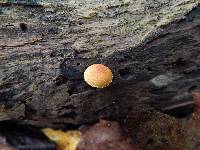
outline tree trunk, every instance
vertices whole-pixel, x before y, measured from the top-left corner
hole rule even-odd
[[[53,2],[47,1],[41,2],[12,1],[8,2],[4,1],[0,3],[1,8],[0,25],[0,103],[2,107],[0,114],[0,120],[11,119],[23,120],[27,123],[39,126],[58,126],[64,124],[71,124],[75,125],[93,122],[100,118],[118,119],[126,116],[129,111],[161,111],[177,117],[183,117],[192,111],[194,104],[191,94],[192,91],[200,89],[200,10],[198,4],[199,0],[190,1],[182,0],[178,2],[174,1],[167,2],[138,0],[134,1],[129,0],[119,1],[118,0],[97,2],[68,0],[66,1]],[[96,63],[101,63],[109,66],[112,70],[115,78],[109,87],[102,89],[95,89],[86,84],[83,79],[83,72],[90,65]]]

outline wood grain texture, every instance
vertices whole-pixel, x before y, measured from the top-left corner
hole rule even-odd
[[[182,117],[186,114],[192,111],[194,105],[191,96],[191,91],[199,89],[200,77],[200,9],[198,6],[186,3],[196,7],[191,10],[185,17],[181,15],[165,25],[161,25],[154,35],[150,36],[138,44],[123,42],[132,34],[116,36],[109,36],[95,33],[101,28],[94,29],[90,27],[86,28],[89,24],[94,23],[96,19],[95,12],[91,13],[85,17],[76,18],[74,10],[80,10],[66,5],[56,5],[48,4],[52,6],[50,7],[43,4],[33,6],[17,4],[13,5],[2,5],[1,23],[0,32],[0,103],[6,109],[0,113],[0,120],[12,118],[25,121],[27,123],[39,126],[58,126],[64,124],[81,124],[95,121],[101,118],[117,119],[125,117],[129,111],[141,111],[158,110],[175,116]],[[108,87],[104,89],[96,89],[89,86],[83,81],[83,73],[86,68],[93,63],[101,63],[106,65],[113,70],[114,78],[113,83]],[[116,9],[118,18],[124,18],[118,14],[120,10],[126,6],[119,6],[107,8],[105,12],[112,12]],[[97,26],[101,18],[98,16]],[[116,39],[121,42],[112,41],[112,39]],[[114,42],[112,45],[106,45],[106,41],[110,44]],[[184,7],[181,8],[185,10],[189,10]],[[101,39],[104,39],[103,45]],[[94,34],[90,33],[95,30]]]

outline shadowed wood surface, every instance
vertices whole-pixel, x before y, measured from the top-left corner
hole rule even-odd
[[[108,3],[86,5],[89,7],[84,8],[80,5],[74,6],[71,4],[53,3],[19,4],[1,3],[0,50],[0,103],[2,107],[0,114],[0,120],[14,118],[18,120],[23,120],[27,123],[39,126],[56,126],[64,124],[81,124],[95,121],[100,118],[104,118],[117,119],[126,116],[129,111],[137,111],[158,110],[179,117],[183,117],[193,111],[193,101],[191,96],[191,92],[199,89],[200,77],[200,9],[197,5],[198,1],[180,1],[180,5],[175,1],[165,4],[162,4],[157,1],[151,5],[145,1],[137,4],[146,9],[140,12],[148,11],[145,19],[150,19],[158,15],[161,19],[152,20],[141,20],[142,17],[130,20],[129,18],[137,15],[136,10],[131,11],[134,5],[131,1],[124,1],[123,5],[119,3],[112,7],[113,0],[109,7]],[[83,73],[86,67],[94,63],[101,63],[106,65],[113,70],[114,78],[113,83],[108,87],[104,89],[95,89],[86,84],[83,79]],[[121,26],[112,24],[118,20],[124,22],[124,18],[129,20]],[[172,12],[163,13],[167,4]],[[121,31],[117,33],[113,31]]]

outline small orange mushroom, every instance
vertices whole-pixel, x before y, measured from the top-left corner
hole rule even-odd
[[[112,72],[108,67],[101,64],[94,64],[90,66],[85,70],[84,75],[84,79],[87,83],[93,87],[99,88],[103,88],[107,86],[112,82],[113,76]]]

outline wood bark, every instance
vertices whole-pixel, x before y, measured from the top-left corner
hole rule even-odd
[[[0,52],[0,103],[2,106],[2,111],[0,114],[0,120],[11,119],[22,120],[27,123],[39,126],[58,126],[64,124],[69,124],[77,125],[96,121],[100,118],[118,119],[125,117],[129,111],[160,111],[178,117],[183,117],[192,111],[194,107],[194,103],[191,94],[192,91],[200,89],[200,7],[197,6],[187,13],[184,18],[159,27],[159,32],[158,32],[137,45],[131,46],[131,41],[128,46],[124,43],[118,43],[114,46],[104,44],[104,51],[89,49],[87,44],[85,50],[78,36],[84,36],[83,32],[79,26],[91,20],[87,18],[85,20],[66,20],[70,18],[71,8],[65,8],[68,13],[66,17],[66,15],[44,12],[44,6],[40,5],[35,5],[1,4],[2,9],[22,9],[31,12],[31,15],[38,15],[38,13],[45,13],[39,17],[43,21],[35,25],[36,20],[29,20],[29,14],[13,22],[9,23],[9,19],[1,25],[0,30],[1,35]],[[83,79],[83,71],[90,65],[96,63],[101,63],[106,65],[112,69],[114,76],[113,83],[108,87],[104,89],[95,89],[86,84]],[[85,17],[93,17],[97,14],[94,11]],[[64,31],[58,28],[68,22]],[[2,14],[2,21],[8,14]],[[106,38],[105,34],[99,34],[100,37]],[[113,50],[117,48],[121,49],[124,45],[124,50]],[[57,10],[62,6],[56,5]],[[52,17],[47,18],[48,14]]]

